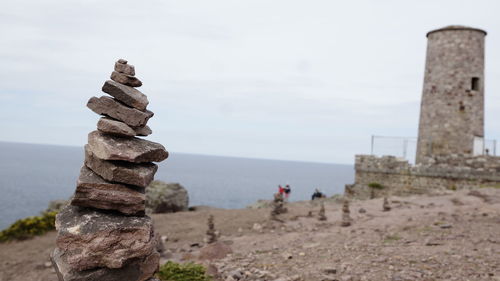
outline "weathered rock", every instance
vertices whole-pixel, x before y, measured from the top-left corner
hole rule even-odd
[[[136,136],[136,131],[126,124],[120,121],[116,120],[106,117],[101,117],[97,124],[97,129],[102,132],[109,134],[126,137],[132,137]]]
[[[217,242],[209,244],[200,250],[199,259],[202,260],[210,260],[221,259],[225,257],[229,254],[233,252],[230,246],[222,242]]]
[[[391,207],[388,201],[387,197],[384,197],[383,202],[383,210],[384,212],[392,210],[391,209]]]
[[[108,182],[85,166],[81,168],[79,179],[78,178],[76,191],[71,203],[72,205],[86,207],[90,207],[107,210],[115,210],[128,215],[143,215],[145,212],[145,199],[144,188],[121,184]]]
[[[143,112],[134,108],[131,108],[121,103],[110,97],[103,96],[99,98],[95,97],[90,98],[86,106],[93,111],[98,114],[106,115],[113,118],[121,121],[125,123],[130,126],[135,127],[145,126],[148,120],[154,115],[153,112],[147,110]]]
[[[165,183],[157,180],[152,182],[146,189],[146,208],[148,212],[157,213],[165,213],[181,211],[188,211],[189,198],[187,190],[178,183]]]
[[[66,256],[57,247],[51,257],[52,263],[56,271],[59,281],[138,281],[153,280],[151,278],[158,269],[159,261],[159,254],[155,252],[143,258],[138,258],[131,260],[128,264],[121,268],[115,269],[105,268],[99,268],[80,271],[74,270],[67,262]]]
[[[164,160],[168,157],[168,153],[161,144],[138,138],[122,138],[104,134],[99,131],[94,131],[88,134],[88,144],[90,149],[95,156],[103,160],[118,160],[137,163],[152,162],[160,162]]]
[[[348,200],[344,200],[343,206],[342,209],[342,215],[341,226],[343,227],[347,227],[351,225],[352,224],[352,220],[350,216],[349,202]]]
[[[119,83],[112,80],[107,80],[102,87],[102,91],[114,97],[121,102],[127,105],[135,108],[139,110],[144,111],[149,103],[147,97],[142,93],[136,89],[127,85],[123,85]]]
[[[327,219],[326,215],[325,214],[325,209],[324,204],[325,203],[321,202],[320,211],[318,213],[318,220],[321,221],[326,221]]]
[[[102,117],[97,124],[97,129],[100,131],[105,133],[123,137],[144,136],[150,135],[153,131],[147,125],[140,127],[131,127],[124,123],[120,121],[107,117]]]
[[[66,259],[69,266],[73,269],[79,271],[100,267],[115,268],[120,268],[124,266],[133,259],[147,256],[155,252],[155,243],[153,225],[152,219],[146,216],[142,217],[126,216],[108,212],[109,213],[100,212],[90,209],[69,205],[62,210],[56,217],[56,228],[58,232],[56,244],[60,251],[64,253]]]
[[[128,184],[142,187],[146,187],[151,183],[158,168],[158,166],[152,163],[143,163],[139,164],[120,161],[110,161],[102,160],[96,157],[89,148],[87,144],[85,147],[85,165],[97,174],[106,180],[116,182]]]
[[[115,63],[114,70],[120,73],[123,73],[127,75],[135,76],[135,68],[133,65],[127,64],[128,62],[122,58]]]
[[[142,86],[142,82],[137,78],[134,76],[129,75],[115,71],[113,71],[110,77],[112,80],[118,83],[132,87],[138,87]]]
[[[151,134],[152,134],[152,132],[151,128],[147,125],[140,127],[133,127],[133,128],[138,136],[147,136]]]

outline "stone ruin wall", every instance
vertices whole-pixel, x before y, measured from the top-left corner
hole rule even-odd
[[[389,195],[397,195],[401,196],[415,194],[438,192],[444,190],[467,189],[495,185],[500,185],[500,157],[488,156],[468,156],[451,154],[453,155],[439,156],[424,159],[423,163],[418,165],[412,165],[406,160],[399,159],[393,156],[386,156],[380,157],[368,155],[356,155],[355,164],[355,183],[351,185],[346,185],[345,195],[362,199],[373,197],[381,197]],[[372,183],[380,184],[383,188],[372,188],[368,186]]]

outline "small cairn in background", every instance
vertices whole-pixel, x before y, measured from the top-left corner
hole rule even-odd
[[[318,220],[321,221],[326,221],[327,219],[326,214],[325,216],[325,211],[324,202],[321,202],[320,209],[318,215]]]
[[[283,194],[279,193],[275,193],[274,196],[273,203],[272,201],[271,219],[281,221],[276,217],[280,214],[288,212],[287,211],[287,210],[284,206],[284,201]]]
[[[343,227],[347,227],[351,225],[352,220],[350,216],[349,203],[349,201],[348,200],[344,200],[343,206],[342,209],[342,217],[341,226]]]
[[[391,210],[391,207],[388,201],[388,198],[386,197],[384,197],[383,202],[383,211],[386,212]]]
[[[213,215],[209,215],[207,222],[208,229],[207,229],[205,241],[207,244],[211,244],[217,242],[217,232],[215,229],[214,221],[214,217]]]
[[[57,247],[51,257],[55,269],[60,281],[137,281],[154,280],[153,275],[158,269],[160,256],[156,249],[156,239],[152,219],[145,215],[145,189],[153,179],[158,167],[154,162],[160,162],[168,158],[168,153],[161,144],[135,137],[146,136],[153,133],[146,123],[153,116],[153,112],[147,110],[148,100],[146,96],[135,88],[141,86],[142,82],[135,77],[135,68],[122,59],[115,63],[115,67],[110,80],[105,82],[101,90],[111,96],[91,97],[86,106],[96,113],[102,115],[97,124],[97,130],[88,134],[88,143],[85,147],[85,160],[76,185],[76,190],[70,204],[61,210],[56,218],[56,228],[58,232],[56,243]]]

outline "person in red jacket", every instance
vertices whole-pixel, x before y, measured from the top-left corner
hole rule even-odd
[[[285,189],[280,185],[278,186],[279,190],[279,194],[284,195],[285,191]]]

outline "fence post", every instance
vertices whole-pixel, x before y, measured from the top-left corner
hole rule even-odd
[[[373,155],[374,149],[374,135],[372,135],[371,138],[371,155]]]

